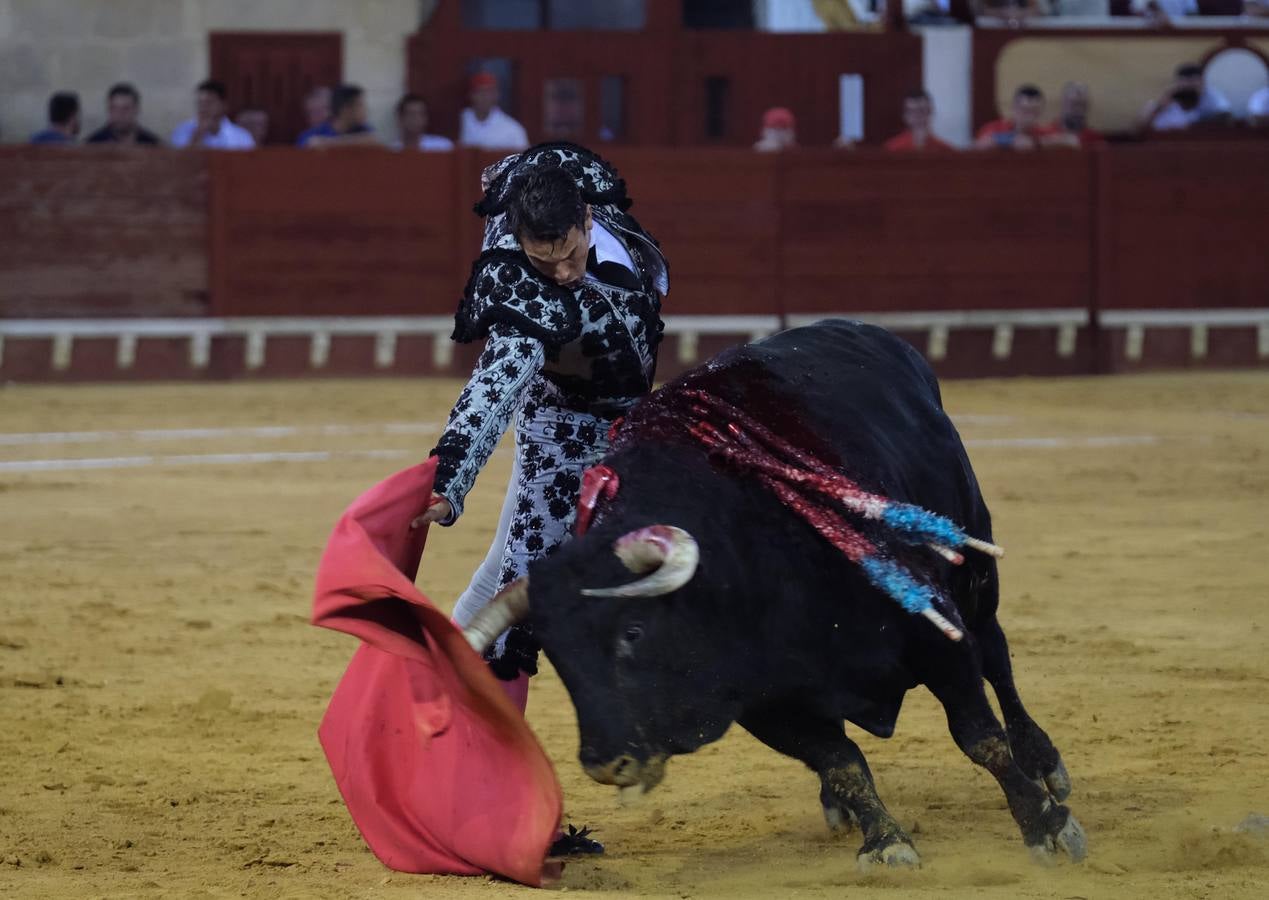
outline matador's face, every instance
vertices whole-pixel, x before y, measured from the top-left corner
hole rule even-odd
[[[587,205],[582,226],[573,226],[561,240],[538,240],[522,233],[520,239],[521,246],[533,267],[547,278],[562,286],[571,288],[580,285],[585,276],[592,224],[591,208]]]

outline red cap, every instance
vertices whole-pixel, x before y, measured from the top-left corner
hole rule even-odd
[[[474,91],[487,88],[497,88],[498,84],[496,76],[489,72],[478,72],[471,76],[470,83],[470,90]]]
[[[784,107],[774,107],[769,109],[763,114],[762,123],[762,128],[781,129],[793,129],[795,125],[795,117],[789,109]]]

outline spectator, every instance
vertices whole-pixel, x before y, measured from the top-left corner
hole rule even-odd
[[[1130,7],[1132,13],[1145,19],[1151,24],[1157,27],[1168,27],[1172,24],[1172,20],[1200,14],[1197,0],[1131,0]]]
[[[774,107],[765,111],[762,118],[760,136],[753,149],[760,152],[777,152],[796,148],[796,121],[792,112],[784,107]]]
[[[1016,27],[1029,19],[1043,17],[1050,14],[1043,0],[970,0],[978,20],[994,20],[998,23],[1003,23]]]
[[[957,25],[962,23],[952,5],[951,0],[916,0],[912,4],[904,4],[907,14],[907,22],[911,25]],[[972,13],[967,9],[960,13],[972,19]]]
[[[1247,110],[1249,123],[1254,127],[1264,127],[1269,126],[1269,85],[1258,90],[1249,98]]]
[[[305,114],[308,127],[298,137],[296,142],[298,146],[306,146],[309,139],[320,129],[330,121],[331,115],[331,102],[332,92],[329,87],[321,86],[314,88],[306,97],[304,103]]]
[[[73,144],[80,130],[80,108],[78,96],[72,92],[58,92],[52,95],[48,103],[48,124],[46,128],[32,135],[29,141],[33,144]]]
[[[932,131],[933,105],[931,96],[925,90],[915,90],[904,96],[902,117],[907,129],[885,142],[884,149],[897,152],[906,151],[950,151],[955,149],[937,137]]]
[[[974,146],[981,149],[994,148],[1017,150],[1031,150],[1037,148],[1045,137],[1053,133],[1052,127],[1040,124],[1046,104],[1042,91],[1036,86],[1027,84],[1019,87],[1014,94],[1011,106],[1011,117],[995,120],[984,125],[977,134]]]
[[[1146,105],[1141,113],[1141,125],[1155,131],[1182,130],[1199,123],[1218,122],[1229,118],[1232,111],[1231,103],[1220,92],[1206,85],[1202,67],[1196,64],[1188,63],[1177,67],[1174,81],[1160,96]]]
[[[256,145],[249,132],[230,121],[225,112],[227,91],[223,83],[212,80],[207,80],[198,85],[196,92],[196,116],[178,125],[171,135],[171,144],[175,147],[196,147],[238,150],[251,149]]]
[[[331,98],[331,119],[313,131],[305,144],[306,147],[323,147],[358,144],[379,144],[367,122],[368,114],[363,88],[352,84],[343,84],[334,89]]]
[[[508,150],[517,151],[527,149],[529,143],[526,131],[520,123],[499,108],[499,86],[495,76],[487,72],[480,72],[473,76],[470,83],[470,107],[462,110],[459,142],[462,146],[496,150]]]
[[[428,120],[428,113],[426,103],[421,96],[408,92],[398,102],[396,109],[396,117],[400,138],[391,144],[392,149],[416,149],[426,151],[449,151],[454,149],[453,142],[442,136],[425,133]]]
[[[1075,148],[1084,148],[1104,142],[1103,136],[1098,132],[1088,127],[1088,115],[1091,104],[1090,92],[1087,85],[1076,82],[1068,82],[1063,86],[1061,98],[1061,114],[1059,119],[1053,123],[1051,133],[1042,139],[1044,146],[1067,146]]]
[[[111,87],[107,96],[107,124],[90,135],[85,141],[90,144],[111,143],[156,146],[161,143],[157,136],[139,125],[140,96],[135,87],[127,83],[118,83]]]
[[[248,109],[240,111],[235,118],[236,124],[248,131],[257,147],[263,146],[267,141],[269,126],[269,117],[267,111],[259,109]]]

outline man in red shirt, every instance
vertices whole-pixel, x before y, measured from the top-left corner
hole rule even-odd
[[[1088,126],[1088,116],[1091,103],[1088,85],[1076,82],[1068,82],[1063,86],[1061,104],[1061,116],[1052,124],[1052,133],[1044,137],[1041,142],[1045,146],[1065,146],[1077,149],[1088,147],[1105,142],[1102,135]]]
[[[914,90],[904,97],[902,118],[907,129],[885,142],[884,149],[891,151],[950,151],[954,148],[934,135],[931,126],[933,115],[933,105],[931,96],[924,90]]]
[[[1055,131],[1052,126],[1040,124],[1045,108],[1045,99],[1041,90],[1033,85],[1027,84],[1018,88],[1013,97],[1010,117],[989,122],[980,129],[975,140],[975,147],[983,149],[995,148],[1017,150],[1032,150],[1040,146]]]

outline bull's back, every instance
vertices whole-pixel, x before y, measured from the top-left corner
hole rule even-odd
[[[720,395],[779,432],[854,477],[862,486],[901,501],[916,503],[981,529],[981,499],[958,434],[943,410],[937,381],[925,360],[909,344],[882,328],[848,320],[827,320],[796,328],[729,350],[682,380]]]

